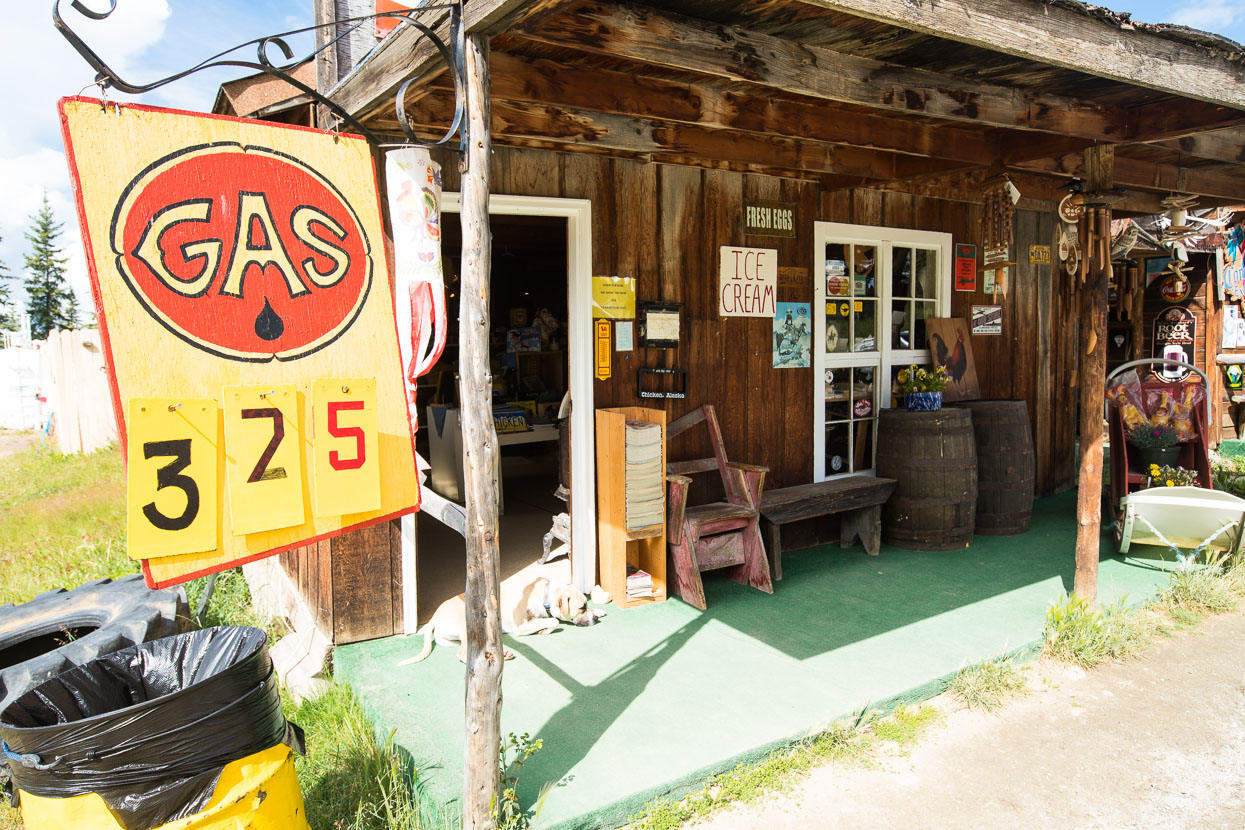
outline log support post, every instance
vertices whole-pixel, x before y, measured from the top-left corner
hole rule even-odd
[[[498,515],[495,483],[498,451],[491,413],[491,377],[489,364],[491,236],[488,209],[490,168],[489,37],[473,33],[466,38],[465,75],[468,124],[468,147],[462,170],[462,284],[460,318],[461,415],[464,438],[464,468],[466,495],[466,668],[463,827],[469,830],[491,830],[495,825],[494,811],[500,807],[499,776],[500,721],[503,656],[499,600]]]
[[[1076,595],[1096,605],[1101,534],[1103,477],[1103,420],[1107,341],[1108,288],[1111,274],[1110,249],[1110,208],[1101,206],[1086,209],[1081,221],[1084,266],[1080,285],[1079,440],[1080,445],[1074,587]],[[1084,150],[1087,175],[1085,191],[1090,194],[1112,188],[1114,161],[1114,146],[1099,145]]]

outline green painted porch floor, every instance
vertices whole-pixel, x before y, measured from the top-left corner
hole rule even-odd
[[[884,546],[879,557],[867,557],[859,547],[822,546],[784,554],[784,577],[771,596],[706,573],[707,613],[676,600],[625,611],[609,606],[609,615],[594,628],[568,628],[551,635],[506,640],[519,656],[504,668],[502,733],[529,733],[544,745],[522,771],[520,795],[530,805],[543,783],[555,782],[536,824],[540,827],[617,827],[654,796],[678,797],[703,785],[707,778],[863,708],[931,697],[962,666],[1003,653],[1033,651],[1039,644],[1047,606],[1072,586],[1075,493],[1038,500],[1029,533],[1007,537],[977,536],[971,548],[952,552],[917,552]],[[417,652],[423,638],[392,638],[340,647],[335,652],[335,676],[353,686],[382,735],[396,729],[395,740],[414,757],[424,795],[438,809],[456,814],[462,784],[464,671],[451,649],[439,648],[422,664],[396,668],[396,662]],[[1114,543],[1105,535],[1099,581],[1102,602],[1145,600],[1166,582],[1164,562],[1151,550],[1127,557],[1110,556]]]

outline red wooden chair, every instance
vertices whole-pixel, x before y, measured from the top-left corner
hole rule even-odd
[[[728,576],[735,581],[773,594],[770,572],[759,528],[761,492],[768,468],[731,462],[727,459],[714,409],[711,405],[704,405],[667,426],[667,441],[702,423],[707,426],[715,457],[667,463],[667,480],[669,484],[668,539],[674,573],[673,590],[684,601],[702,610],[707,608],[700,572],[729,567]],[[720,474],[726,501],[700,505],[688,505],[688,495],[692,480],[688,475],[715,471]]]

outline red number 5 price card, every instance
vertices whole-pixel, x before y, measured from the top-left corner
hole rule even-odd
[[[215,400],[189,399],[133,398],[129,403],[127,454],[127,517],[128,555],[137,560],[216,550],[218,538],[218,406]]]
[[[227,475],[229,503],[233,534],[240,535],[300,525],[305,522],[305,505],[302,480],[302,444],[299,420],[300,409],[298,392],[293,385],[262,386],[225,386],[222,392],[225,433],[225,467]]]
[[[316,516],[335,516],[376,510],[381,502],[375,379],[322,379],[312,383],[313,435],[314,503]]]

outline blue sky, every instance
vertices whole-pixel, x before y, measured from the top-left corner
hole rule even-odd
[[[92,72],[52,27],[49,2],[12,0],[6,4],[5,49],[0,50],[0,76],[8,79],[0,88],[0,192],[0,259],[14,274],[20,274],[25,246],[24,233],[45,189],[59,219],[65,223],[64,241],[69,258],[70,279],[85,309],[91,305],[55,110],[57,98],[78,93],[92,83]],[[237,42],[311,24],[313,0],[117,0],[117,10],[106,22],[90,22],[71,10],[69,0],[62,0],[64,18],[124,78],[142,84],[184,68]],[[1131,0],[1109,0],[1104,4],[1146,22],[1175,22],[1219,33],[1245,43],[1245,0]],[[148,103],[194,110],[209,110],[220,83],[245,72],[221,72],[195,76],[145,96]],[[106,9],[110,0],[83,0],[90,8]]]

